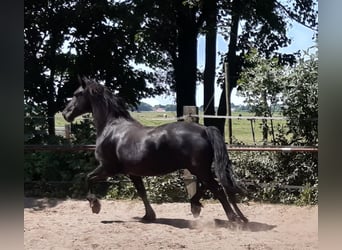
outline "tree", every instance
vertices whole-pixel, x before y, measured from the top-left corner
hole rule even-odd
[[[63,108],[67,97],[71,96],[77,85],[76,77],[79,73],[103,82],[110,88],[126,99],[129,104],[136,106],[141,98],[163,93],[166,89],[163,82],[159,80],[160,71],[156,71],[152,73],[145,70],[135,68],[131,63],[139,63],[146,57],[151,57],[151,53],[146,49],[140,49],[138,41],[138,35],[142,16],[131,16],[132,5],[121,3],[112,3],[104,0],[95,2],[89,1],[67,1],[63,0],[42,2],[35,0],[25,1],[25,16],[24,39],[25,80],[24,91],[25,104],[33,107],[26,110],[33,110],[39,108],[40,114],[47,117],[47,128],[50,135],[54,135],[54,115]],[[163,61],[157,52],[154,60],[159,62]]]
[[[48,130],[49,134],[54,135],[54,115],[58,109],[59,101],[55,87],[55,80],[65,65],[65,57],[61,53],[61,48],[64,42],[64,37],[68,29],[67,20],[65,17],[69,16],[68,6],[70,8],[70,3],[63,4],[64,1],[26,1],[25,6],[24,48],[25,78],[24,93],[27,105],[33,105],[42,104],[47,118]]]
[[[141,102],[137,108],[137,111],[153,111],[153,107],[150,105],[146,103],[142,102]]]
[[[313,54],[309,54],[307,50],[299,59],[298,65],[291,71],[284,87],[283,98],[284,105],[283,106],[283,112],[284,116],[288,117],[287,124],[289,128],[288,134],[292,135],[290,143],[300,145],[318,145],[318,57],[317,52]]]
[[[103,81],[105,85],[125,98],[128,104],[136,106],[141,98],[150,97],[156,94],[162,94],[165,90],[163,83],[159,77],[159,71],[151,72],[141,68],[134,66],[144,61],[147,65],[154,64],[156,69],[162,64],[163,60],[158,52],[149,52],[147,48],[143,48],[140,37],[140,29],[143,19],[143,15],[133,15],[135,10],[133,4],[127,1],[123,2],[93,1],[78,3],[75,9],[76,20],[72,26],[70,49],[75,49],[77,57],[75,61],[75,66],[78,72],[89,75],[99,81]]]
[[[306,1],[296,0],[288,2],[281,2],[273,0],[259,1],[251,0],[245,1],[239,0],[223,1],[220,10],[220,21],[223,28],[221,32],[229,40],[228,51],[224,59],[229,63],[228,72],[229,72],[228,79],[230,86],[228,95],[231,95],[231,91],[236,85],[239,75],[244,64],[243,57],[252,48],[257,48],[260,54],[268,58],[274,55],[278,55],[281,62],[294,63],[295,56],[286,54],[282,55],[276,52],[280,48],[287,45],[292,41],[287,36],[286,31],[288,19],[294,20],[315,30],[317,26],[317,1],[313,0]],[[218,115],[226,115],[225,84],[221,76],[221,85],[223,89],[218,110]],[[218,126],[223,134],[225,120],[221,119]],[[241,27],[241,31],[239,33],[239,27]]]
[[[135,1],[136,7],[136,11],[144,13],[144,20],[141,32],[142,41],[150,46],[157,51],[163,52],[168,58],[170,69],[170,86],[172,90],[176,92],[177,114],[178,118],[183,115],[183,106],[188,105],[192,106],[196,104],[195,96],[196,92],[197,72],[197,38],[201,27],[204,21],[200,11],[200,7],[196,2],[179,0],[160,1],[152,0],[148,1]]]
[[[204,89],[204,115],[215,115],[214,98],[214,91],[216,71],[216,47],[217,25],[217,1],[203,1],[203,14],[205,21],[205,27],[203,27],[204,32],[206,41],[205,46],[205,65],[203,81]],[[204,118],[204,125],[209,126],[216,124],[216,119]]]
[[[273,125],[270,121],[271,129],[270,129],[266,120],[262,120],[263,130],[263,139],[266,144],[268,135],[271,130],[274,142],[281,140],[280,143],[300,145],[318,145],[318,67],[317,52],[310,55],[309,51],[304,51],[304,55],[297,54],[297,63],[291,66],[287,65],[281,65],[279,59],[276,57],[268,59],[262,58],[258,52],[254,49],[244,57],[248,66],[241,72],[238,84],[239,94],[245,97],[246,103],[257,116],[272,117],[272,113],[281,106],[281,111],[287,119],[287,131],[281,130],[280,138],[275,138]],[[291,137],[289,140],[284,136],[289,134]]]
[[[268,59],[262,58],[256,49],[252,49],[244,58],[246,67],[242,69],[239,80],[237,81],[238,85],[238,93],[245,98],[245,103],[250,107],[250,111],[254,112],[256,116],[272,117],[275,109],[276,105],[280,103],[281,97],[283,90],[286,73],[285,66],[280,64],[278,56]],[[271,127],[269,130],[268,121],[263,118],[262,122],[263,140],[266,144],[268,140],[268,135],[270,129],[274,140],[274,130],[272,120],[270,120]]]
[[[291,18],[311,27],[316,26],[316,14],[313,0],[303,2],[299,0],[293,1],[293,6],[286,6],[274,0],[261,1],[251,0],[246,1],[238,0],[229,1],[191,0],[162,1],[150,0],[116,1],[67,1],[63,0],[42,2],[35,0],[27,0],[25,4],[25,100],[30,100],[30,105],[44,104],[42,110],[48,117],[48,129],[50,134],[54,133],[53,115],[64,106],[66,97],[70,96],[75,86],[66,82],[75,82],[76,74],[83,74],[102,82],[127,100],[131,104],[137,106],[140,98],[153,96],[169,90],[176,91],[177,115],[182,117],[183,105],[195,105],[196,83],[198,79],[197,64],[197,39],[199,32],[204,31],[207,37],[207,60],[205,74],[206,104],[213,91],[215,30],[220,25],[222,34],[229,39],[229,49],[226,57],[229,64],[229,79],[231,86],[229,93],[236,84],[243,62],[243,55],[248,53],[250,47],[256,47],[264,56],[270,56],[278,48],[286,45],[291,41],[286,35],[286,19]],[[218,114],[226,114],[225,98],[221,98]],[[142,64],[153,70],[149,71],[142,67],[135,67]],[[282,60],[294,59],[291,57],[282,57]],[[208,112],[214,112],[211,105]],[[243,29],[238,32],[239,25]]]

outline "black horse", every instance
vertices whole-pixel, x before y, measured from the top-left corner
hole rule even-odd
[[[236,221],[240,218],[244,223],[248,221],[237,206],[235,195],[242,192],[233,177],[231,165],[224,140],[217,128],[213,127],[206,127],[195,123],[177,122],[156,127],[146,127],[131,117],[123,100],[113,94],[104,86],[86,78],[80,78],[80,87],[74,92],[74,96],[63,111],[64,118],[70,123],[76,117],[88,112],[93,114],[97,134],[95,155],[100,165],[86,176],[89,190],[88,199],[95,213],[100,212],[100,203],[92,191],[92,184],[118,174],[125,174],[129,176],[143,201],[146,213],[143,219],[148,220],[153,220],[157,217],[147,198],[146,192],[141,176],[160,176],[181,169],[187,169],[196,176],[199,183],[196,193],[190,200],[192,213],[196,218],[200,213],[202,205],[199,201],[206,189],[210,190],[221,203],[229,220]],[[229,204],[226,194],[234,208],[235,213]]]

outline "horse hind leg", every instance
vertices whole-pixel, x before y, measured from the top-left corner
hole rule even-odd
[[[238,217],[231,207],[228,200],[226,195],[222,187],[214,178],[207,180],[205,183],[209,189],[214,195],[215,198],[219,200],[222,205],[225,212],[227,216],[230,221],[237,221]]]
[[[241,211],[237,205],[236,200],[236,192],[232,191],[230,187],[223,185],[222,186],[224,190],[226,195],[228,196],[229,200],[233,207],[235,211],[243,222],[246,223],[248,222],[248,220]]]
[[[131,175],[129,176],[133,183],[139,195],[143,201],[145,208],[145,214],[143,218],[142,218],[143,220],[152,221],[156,219],[156,215],[152,207],[151,206],[149,201],[147,197],[146,190],[143,183],[142,178],[139,176],[133,176]]]
[[[239,216],[242,221],[246,223],[248,222],[248,220],[243,214],[239,208],[236,203],[236,198],[235,193],[231,192],[226,190],[228,197],[233,206],[235,211]]]

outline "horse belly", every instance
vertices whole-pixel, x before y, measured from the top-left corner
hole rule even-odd
[[[168,160],[161,160],[156,158],[156,159],[143,160],[143,161],[136,162],[132,162],[125,164],[123,169],[126,174],[128,174],[140,176],[158,176],[167,174],[175,171],[179,169],[183,168],[181,164],[172,160],[166,161]]]
[[[161,152],[156,151],[155,153],[151,153],[147,155],[138,155],[133,159],[126,160],[123,165],[123,169],[126,174],[141,176],[158,176],[167,174],[175,171],[182,168],[186,165],[185,162],[180,159],[179,154],[177,157],[173,154]]]

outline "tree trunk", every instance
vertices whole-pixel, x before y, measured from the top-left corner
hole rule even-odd
[[[219,116],[228,114],[227,113],[226,104],[226,90],[224,85],[224,87],[220,97],[219,107],[218,108],[217,113]],[[216,125],[217,127],[220,131],[223,136],[225,135],[224,131],[225,123],[226,119],[224,118],[218,118],[220,119],[215,119],[217,120]]]
[[[263,140],[263,144],[266,145],[268,141],[268,133],[269,129],[268,124],[266,119],[263,119],[262,122],[262,128]],[[267,98],[266,91],[263,91],[262,93],[263,111],[263,116],[268,116],[269,108],[268,109]]]
[[[54,119],[55,112],[51,111],[48,111],[47,116],[48,114],[48,134],[51,135],[55,135],[55,117]],[[48,110],[50,110],[49,108]]]
[[[230,38],[228,51],[226,59],[228,63],[228,71],[229,91],[228,95],[231,96],[231,92],[234,87],[236,87],[238,66],[237,68],[237,58],[236,54],[237,48],[238,28],[240,17],[240,0],[234,0],[232,3],[232,16],[231,23]],[[223,90],[221,95],[220,102],[217,114],[223,116],[227,115],[226,101],[225,99],[226,87],[224,82],[223,86]],[[224,130],[225,118],[221,119],[217,119],[218,124],[216,125],[224,136]],[[231,100],[231,98],[228,99]]]
[[[47,82],[48,86],[47,87],[47,102],[48,130],[48,134],[51,135],[55,135],[55,120],[54,116],[56,112],[55,93],[55,89],[54,82],[56,70],[56,65],[55,60],[56,56],[57,42],[55,41],[55,37],[52,33],[51,38],[51,55],[49,69],[50,67],[50,76],[48,81]]]
[[[179,12],[178,21],[179,27],[178,40],[177,38],[178,48],[178,56],[175,61],[174,70],[175,68],[176,93],[177,113],[177,117],[183,116],[183,106],[196,106],[196,91],[197,69],[197,37],[198,33],[196,25],[195,12],[188,7],[182,6]]]
[[[215,115],[215,108],[214,104],[215,102],[214,93],[215,80],[216,58],[216,35],[217,31],[216,22],[217,10],[216,1],[205,1],[204,9],[206,24],[206,36],[205,59],[204,82],[204,115]],[[216,126],[216,119],[210,118],[204,118],[204,125],[209,126]]]

